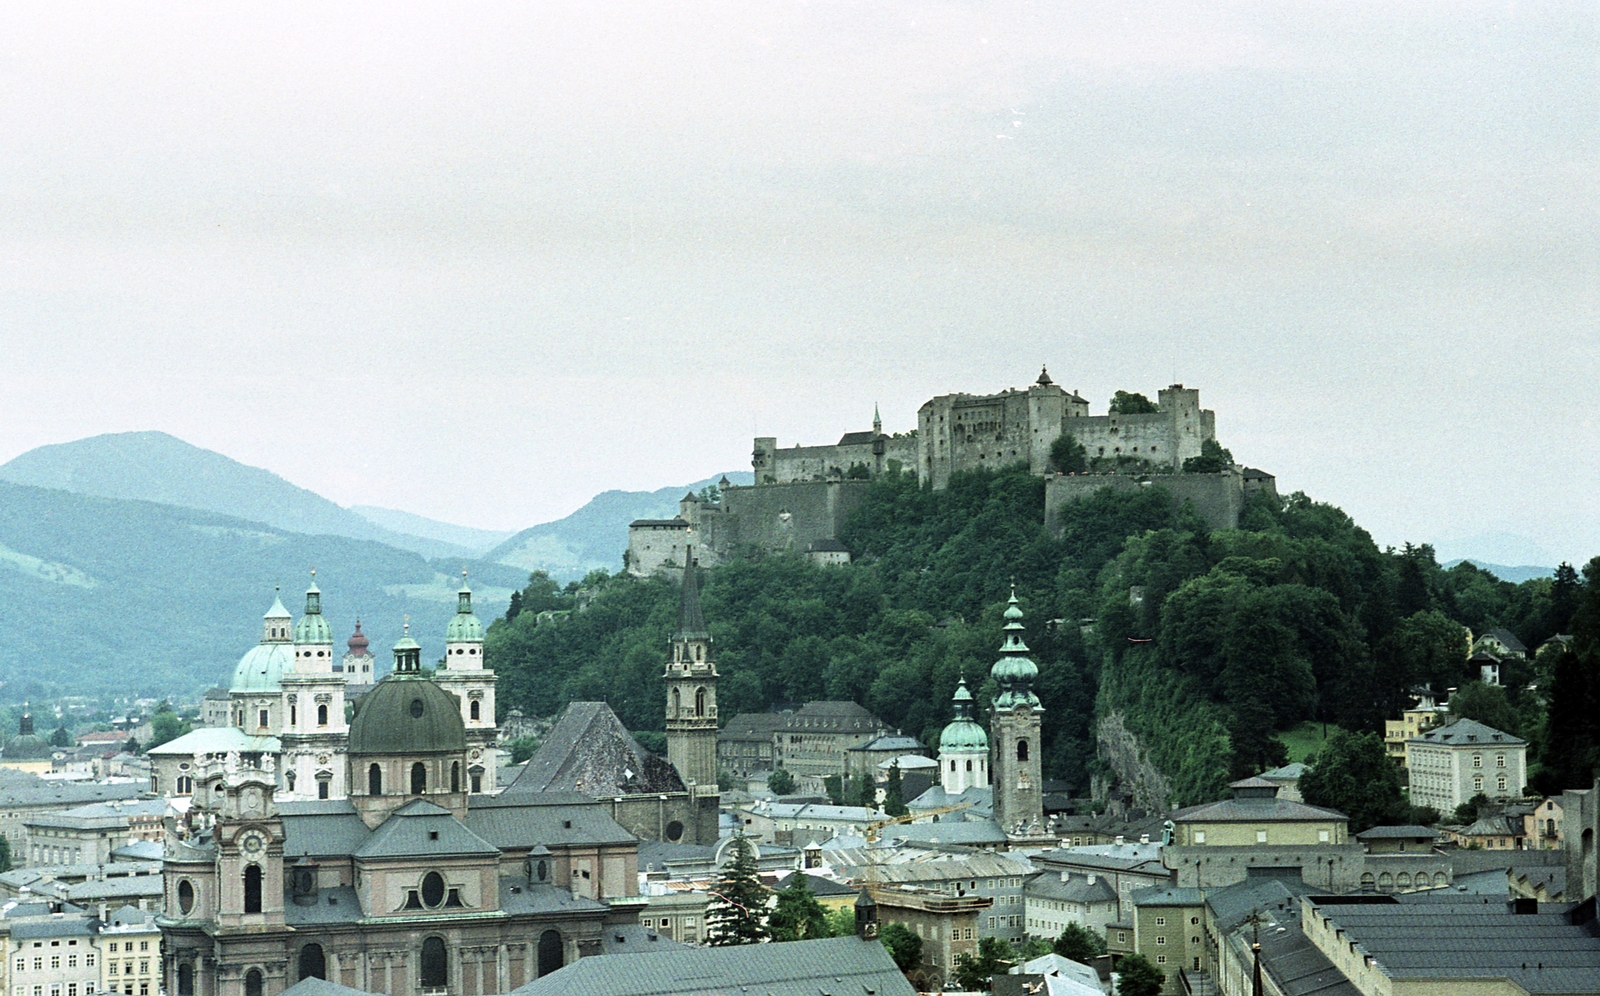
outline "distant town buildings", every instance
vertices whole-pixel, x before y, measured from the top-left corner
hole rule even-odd
[[[1410,774],[1410,797],[1413,804],[1432,807],[1446,816],[1475,796],[1482,794],[1491,800],[1520,797],[1527,783],[1526,741],[1469,719],[1462,719],[1445,726],[1429,730],[1406,741],[1406,765]]]

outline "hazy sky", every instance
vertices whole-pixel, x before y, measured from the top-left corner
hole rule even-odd
[[[512,529],[563,515],[603,488],[655,488],[747,466],[753,434],[814,444],[866,426],[876,401],[890,431],[914,427],[916,407],[934,394],[1024,386],[1048,362],[1053,378],[1103,406],[1116,388],[1153,392],[1175,379],[1196,387],[1236,457],[1349,512],[1384,544],[1509,532],[1574,561],[1600,553],[1600,217],[1600,34],[1595,3],[1077,2],[540,3],[500,4],[10,4],[0,11],[0,457],[100,432],[156,428],[275,472],[344,504],[383,504],[469,525]]]

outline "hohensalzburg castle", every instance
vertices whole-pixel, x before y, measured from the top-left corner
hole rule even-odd
[[[887,472],[910,471],[937,490],[946,487],[953,473],[1026,463],[1033,475],[1047,476],[1047,519],[1066,502],[1103,487],[1124,489],[1154,482],[1168,488],[1177,500],[1190,500],[1214,528],[1233,527],[1249,491],[1275,487],[1271,475],[1237,466],[1212,474],[1183,474],[1183,461],[1201,455],[1204,442],[1216,439],[1214,412],[1200,408],[1199,391],[1177,383],[1159,391],[1156,412],[1090,415],[1088,400],[1055,384],[1045,371],[1026,389],[1009,389],[993,395],[950,394],[936,397],[921,405],[915,432],[886,435],[876,411],[871,431],[845,433],[835,445],[778,447],[776,437],[756,437],[752,457],[755,484],[750,487],[724,486],[715,503],[687,494],[673,519],[639,520],[631,524],[627,567],[636,575],[679,566],[672,552],[692,545],[703,563],[714,564],[749,551],[795,550],[823,562],[848,562],[849,554],[838,541],[839,528],[861,499],[872,476]],[[1090,474],[1052,475],[1050,447],[1065,434],[1084,446]]]

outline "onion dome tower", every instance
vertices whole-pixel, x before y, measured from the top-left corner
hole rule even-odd
[[[667,684],[666,729],[668,759],[693,794],[700,795],[717,795],[717,729],[716,684],[718,675],[714,660],[712,638],[706,626],[698,591],[698,569],[690,548],[686,547],[684,575],[680,595],[679,625],[671,640],[671,656],[663,676]]]
[[[370,651],[370,641],[361,630],[361,621],[357,619],[354,632],[347,642],[347,651],[339,664],[335,665],[335,669],[344,672],[348,684],[357,685],[370,685],[375,681],[376,659]]]
[[[947,795],[958,795],[969,788],[984,788],[989,786],[989,746],[988,737],[981,725],[971,718],[973,699],[963,676],[953,697],[954,720],[944,728],[939,741],[939,761],[941,772],[941,785]]]
[[[348,729],[345,717],[345,673],[333,671],[333,632],[321,610],[321,593],[316,584],[314,569],[311,584],[306,593],[305,612],[294,628],[294,660],[292,670],[281,677],[282,698],[280,715],[284,717],[281,735],[282,761],[280,799],[338,799],[346,796],[344,747]]]
[[[1023,615],[1013,586],[1004,617],[1004,639],[1000,658],[991,669],[991,676],[999,686],[991,717],[991,732],[994,815],[1002,830],[1013,835],[1037,832],[1043,825],[1040,754],[1041,706],[1031,687],[1039,672],[1024,641]]]
[[[435,675],[435,683],[458,699],[468,742],[468,762],[466,788],[471,793],[495,791],[498,760],[495,691],[496,675],[484,665],[484,628],[473,612],[472,594],[463,569],[457,611],[447,625],[445,637],[445,654],[443,666]]]
[[[467,738],[457,699],[421,674],[421,647],[409,634],[409,622],[401,639],[394,645],[394,671],[360,699],[348,733],[348,797],[369,827],[377,826],[393,811],[420,797],[464,819],[466,811],[465,770]]]
[[[229,691],[234,724],[247,734],[259,736],[277,736],[283,725],[281,679],[293,670],[292,633],[292,617],[275,591],[274,602],[263,618],[263,635],[258,645],[245,653],[236,667]]]

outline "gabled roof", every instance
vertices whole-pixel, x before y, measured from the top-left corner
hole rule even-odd
[[[498,856],[499,849],[476,835],[445,809],[419,799],[409,803],[390,815],[352,855],[358,858],[369,860],[383,858],[420,857]]]
[[[1515,653],[1526,653],[1527,647],[1512,633],[1508,630],[1503,628],[1497,628],[1486,631],[1480,638],[1489,637],[1494,639],[1503,645],[1506,649]]]
[[[837,445],[842,446],[871,444],[876,438],[877,434],[869,430],[865,431],[848,432],[842,435]]]
[[[649,794],[686,791],[685,785],[670,763],[643,748],[604,702],[573,702],[566,708],[542,744],[504,795],[509,797],[553,791],[577,791],[594,798],[608,798],[628,794]]]
[[[913,996],[915,991],[881,943],[848,937],[769,944],[697,948],[649,953],[627,958],[593,957],[581,959],[514,991],[515,996],[679,996],[747,992],[764,996],[815,996],[819,993],[873,992],[882,996]]]
[[[1416,737],[1411,738],[1406,742],[1448,746],[1506,746],[1527,745],[1525,740],[1492,728],[1471,719],[1461,719],[1449,725],[1430,730]]]
[[[1116,891],[1105,876],[1096,876],[1092,885],[1087,874],[1075,875],[1063,883],[1058,874],[1045,873],[1036,876],[1025,885],[1025,894],[1031,898],[1082,903],[1093,903],[1116,902],[1118,898]]]
[[[309,977],[280,992],[280,996],[370,996],[363,991],[314,977]]]
[[[195,755],[213,753],[276,753],[280,751],[280,742],[277,737],[252,736],[235,727],[203,727],[148,750],[146,754],[162,756]]]
[[[279,805],[285,833],[284,853],[287,858],[308,855],[315,857],[347,857],[360,848],[372,833],[348,800],[330,800],[313,802],[287,802]]]
[[[637,839],[613,819],[602,804],[578,793],[553,791],[512,796],[505,793],[475,801],[469,809],[466,823],[473,832],[502,850],[517,850],[541,844],[546,846],[628,844],[635,843]]]

